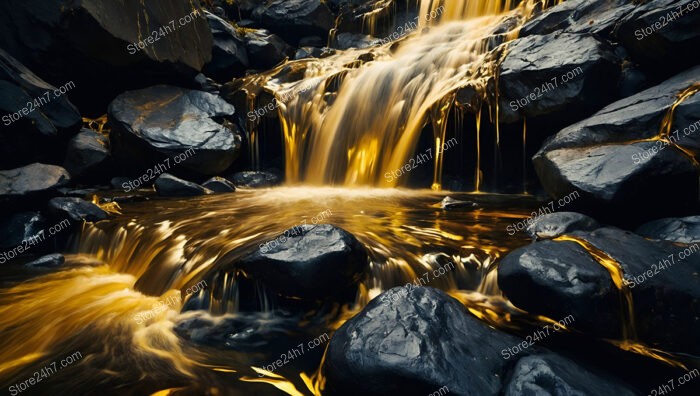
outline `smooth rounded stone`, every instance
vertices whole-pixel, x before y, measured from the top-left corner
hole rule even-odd
[[[160,196],[169,197],[190,197],[210,194],[211,191],[197,184],[181,179],[169,174],[165,173],[157,178],[154,185],[157,192]]]
[[[640,341],[666,351],[693,354],[700,354],[700,307],[697,303],[700,299],[700,290],[697,286],[700,276],[700,246],[686,247],[663,241],[651,241],[632,233],[613,228],[601,228],[592,232],[574,232],[568,235],[587,241],[619,264],[623,272],[621,284],[631,291],[637,337]],[[610,274],[589,252],[576,242],[546,240],[515,250],[505,257],[498,267],[498,286],[514,305],[531,313],[555,318],[573,315],[575,320],[571,327],[597,337],[619,339],[622,335],[622,313],[620,292],[614,284]]]
[[[335,24],[335,17],[323,0],[270,0],[253,11],[252,17],[258,21],[262,27],[280,35],[286,41],[293,45],[299,44],[299,40],[304,37],[316,35],[326,37]]]
[[[342,229],[328,224],[300,225],[286,231],[275,239],[263,243],[252,253],[233,265],[244,272],[247,278],[264,284],[267,288],[280,295],[287,297],[306,299],[324,299],[342,294],[355,288],[364,276],[369,264],[368,254],[365,248],[353,235]]]
[[[449,211],[452,210],[468,209],[478,207],[477,203],[470,201],[464,201],[460,200],[447,196],[442,200],[440,204],[442,209]]]
[[[620,75],[620,61],[608,44],[592,36],[569,33],[541,36],[531,36],[518,39],[509,44],[507,54],[500,67],[499,80],[500,121],[508,123],[519,121],[526,117],[533,117],[565,112],[568,119],[577,115],[583,116],[601,108],[615,98],[615,91]]]
[[[557,212],[535,217],[527,227],[526,231],[534,240],[551,239],[576,231],[591,231],[600,228],[600,224],[592,218],[583,214],[572,212]]]
[[[136,91],[127,92],[117,97],[109,106],[108,113],[112,127],[110,138],[113,154],[118,164],[138,176],[159,164],[166,170],[187,171],[197,174],[212,176],[227,169],[239,155],[242,140],[233,124],[219,121],[234,114],[234,107],[218,96],[204,92],[163,85],[159,85]]]
[[[63,219],[67,218],[74,221],[79,222],[85,221],[90,222],[97,222],[108,218],[108,214],[98,206],[92,203],[79,198],[69,197],[58,197],[50,200],[48,204],[49,213],[54,217],[59,219]]]
[[[61,254],[51,254],[39,258],[30,262],[25,264],[26,267],[33,268],[54,268],[62,266],[65,262],[65,257]]]
[[[109,148],[109,140],[106,136],[91,130],[83,129],[80,133],[73,137],[68,144],[64,166],[77,180],[87,180],[91,181],[104,180],[110,176],[111,156]]]
[[[268,172],[254,171],[246,171],[242,172],[238,172],[227,178],[237,187],[242,188],[262,188],[271,187],[281,184],[280,178],[276,175]]]
[[[640,235],[649,238],[668,241],[672,242],[688,244],[700,242],[700,216],[692,216],[683,218],[670,218],[655,220],[640,226],[635,232]]]
[[[472,316],[461,303],[437,289],[409,285],[392,289],[376,297],[358,314],[342,325],[333,336],[327,350],[323,368],[326,378],[326,394],[331,396],[370,395],[429,395],[446,387],[452,395],[498,395],[521,388],[535,379],[540,391],[532,394],[588,395],[603,394],[596,392],[603,390],[623,395],[634,395],[630,389],[615,380],[599,376],[570,360],[553,354],[538,346],[532,346],[515,357],[516,361],[504,359],[503,351],[523,343],[522,339],[493,329]],[[538,361],[546,361],[550,371],[544,375],[534,375],[521,369],[528,363],[520,361],[534,355]],[[569,389],[572,393],[561,393],[561,389]]]
[[[250,63],[243,36],[236,28],[222,18],[207,11],[203,11],[211,29],[213,37],[213,47],[211,61],[204,67],[204,73],[209,76],[220,82],[230,81],[232,78],[242,76],[249,67]]]
[[[113,98],[123,91],[160,83],[180,84],[187,82],[208,62],[212,52],[212,34],[199,6],[188,0],[146,3],[135,0],[116,2],[109,0],[67,2],[60,0],[13,0],[0,3],[0,47],[7,51],[43,78],[57,86],[73,81],[76,87],[70,91],[71,100],[86,114],[104,114],[104,109]],[[152,32],[159,32],[157,38]]]
[[[57,88],[45,82],[8,53],[0,48],[0,116],[2,116],[0,132],[0,169],[9,169],[35,162],[59,162],[63,154],[61,148],[70,137],[78,131],[82,122],[80,112],[68,99],[66,95],[54,95]]]
[[[220,177],[213,177],[202,184],[203,187],[208,189],[216,193],[224,193],[235,192],[236,188],[234,184],[228,180],[224,178]]]
[[[115,189],[126,189],[131,179],[122,176],[118,176],[111,179],[110,182],[111,187]]]
[[[24,212],[0,217],[0,250],[9,250],[21,245],[23,241],[30,240],[39,236],[43,233],[46,225],[46,219],[38,212]]]
[[[0,171],[0,202],[8,200],[24,198],[51,194],[61,187],[68,185],[71,180],[69,173],[63,168],[59,166],[38,163],[35,163],[16,169]]]

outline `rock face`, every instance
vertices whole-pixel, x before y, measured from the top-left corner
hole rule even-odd
[[[112,128],[110,139],[113,154],[117,163],[133,174],[142,174],[148,169],[159,163],[165,166],[165,170],[184,171],[205,175],[214,175],[227,169],[238,156],[242,140],[231,123],[218,123],[220,119],[234,114],[234,108],[219,97],[209,93],[168,86],[155,86],[141,90],[126,92],[118,97],[110,104],[108,113]]]
[[[294,45],[298,44],[300,38],[307,36],[318,36],[325,38],[334,25],[334,15],[322,0],[270,0],[257,8],[253,13],[253,18],[259,21],[262,27],[280,35],[288,42]]]
[[[76,180],[101,181],[109,179],[112,165],[108,138],[101,134],[91,130],[83,129],[79,134],[74,137],[68,144],[64,166]]]
[[[588,33],[605,36],[611,35],[616,23],[637,7],[624,0],[595,1],[587,0],[569,0],[559,5],[548,9],[533,18],[524,25],[520,32],[521,37],[533,35],[544,35],[559,31],[570,33]]]
[[[96,222],[107,219],[108,217],[107,213],[98,206],[92,203],[79,198],[70,198],[58,197],[50,200],[48,204],[49,212],[51,215],[59,219],[65,219],[67,218],[76,222],[88,221],[89,222]]]
[[[607,103],[610,97],[614,97],[620,70],[619,61],[608,46],[592,36],[567,33],[556,33],[545,36],[532,36],[519,39],[509,44],[507,55],[501,66],[499,87],[501,94],[499,98],[501,103],[500,119],[506,123],[521,120],[523,116],[531,117],[560,112],[566,109],[569,117],[599,109],[602,103]]]
[[[249,279],[262,282],[266,287],[278,294],[287,297],[307,299],[322,299],[339,294],[354,288],[364,275],[369,263],[367,253],[364,247],[353,235],[342,229],[328,224],[319,225],[302,225],[288,230],[277,238],[262,244],[257,250],[234,265],[244,271]]]
[[[669,218],[652,221],[637,228],[636,233],[647,238],[662,240],[686,244],[690,244],[700,242],[700,216],[692,216],[683,218]]]
[[[10,0],[0,4],[0,46],[48,81],[57,87],[72,81],[76,86],[70,95],[83,111],[103,115],[105,106],[120,92],[156,83],[171,83],[191,78],[208,62],[212,52],[212,34],[200,9],[195,8],[195,3],[187,0],[147,3],[137,0],[128,0],[118,3],[108,0],[81,1],[68,3],[58,0]]]
[[[611,228],[602,228],[592,232],[575,232],[570,235],[587,241],[619,264],[624,275],[617,281],[631,292],[636,331],[639,340],[664,350],[694,354],[700,353],[700,340],[695,336],[700,330],[700,309],[697,302],[700,298],[700,289],[696,286],[700,272],[700,246],[680,247],[667,242],[653,242],[631,233]],[[498,284],[507,297],[518,307],[531,313],[555,317],[573,315],[576,319],[571,327],[601,337],[620,339],[622,332],[622,317],[628,306],[621,307],[620,293],[608,271],[578,243],[570,241],[542,241],[514,251],[501,262],[498,271]]]
[[[39,161],[58,161],[62,154],[59,148],[75,133],[79,130],[82,120],[78,110],[61,91],[42,80],[6,52],[0,49],[0,115],[2,115],[2,128],[0,128],[0,169],[12,168]]]
[[[534,240],[545,239],[551,239],[576,231],[592,231],[600,228],[600,224],[589,216],[574,212],[558,212],[536,217],[527,227],[526,231]]]
[[[63,168],[58,166],[35,163],[20,168],[4,171],[0,171],[0,202],[43,196],[53,193],[59,188],[67,185],[71,179],[69,173]]]
[[[170,174],[164,173],[157,178],[155,182],[155,188],[159,195],[167,197],[189,197],[210,194],[211,191],[197,184],[180,179]]]
[[[469,314],[460,302],[433,288],[405,286],[392,289],[373,299],[363,311],[345,323],[333,336],[327,352],[324,367],[327,395],[384,395],[391,394],[428,395],[446,387],[452,395],[497,395],[501,394],[518,395],[527,394],[537,384],[538,394],[594,394],[605,391],[627,395],[634,394],[630,389],[614,381],[597,376],[569,360],[547,352],[536,346],[520,353],[514,366],[504,358],[501,351],[522,343],[520,338],[495,331]],[[537,374],[527,370],[528,366],[539,368]],[[562,393],[565,388],[571,392]]]
[[[657,139],[660,135],[662,119],[666,116],[682,92],[686,92],[687,98],[679,104],[675,111],[669,139],[696,154],[700,137],[700,125],[694,125],[700,117],[700,97],[694,93],[693,85],[700,79],[700,67],[695,67],[659,85],[609,105],[591,117],[564,129],[545,143],[533,159],[535,169],[544,187],[551,196],[560,198],[576,190],[582,193],[576,204],[613,211],[622,216],[643,213],[643,208],[655,207],[657,216],[662,212],[676,209],[681,210],[696,203],[698,199],[698,178],[692,160],[683,152],[677,148],[660,141],[641,141],[645,139]]]

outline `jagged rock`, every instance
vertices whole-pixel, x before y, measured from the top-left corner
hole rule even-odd
[[[111,156],[109,148],[109,141],[107,137],[99,133],[84,128],[80,133],[73,137],[68,144],[64,166],[76,180],[101,181],[110,177],[111,167]]]
[[[328,224],[296,226],[274,239],[264,243],[252,253],[233,265],[244,272],[248,279],[260,282],[275,293],[286,297],[306,299],[324,299],[354,289],[364,275],[369,263],[366,249],[353,235],[342,229]]]
[[[696,0],[658,0],[639,4],[635,4],[631,12],[622,19],[615,30],[615,35],[635,60],[654,72],[653,74],[661,78],[683,70],[700,63],[700,54],[696,51],[700,44],[700,31],[696,28],[700,23],[700,15],[697,11],[698,6]]]
[[[257,19],[262,27],[278,34],[291,44],[297,45],[301,37],[316,35],[326,37],[334,25],[334,15],[322,0],[270,0],[253,11],[253,18]]]
[[[160,196],[169,197],[190,197],[210,194],[211,191],[195,183],[180,179],[170,174],[164,173],[157,178],[154,184],[156,191]]]
[[[208,189],[214,192],[221,193],[235,192],[236,189],[234,184],[228,180],[224,178],[220,177],[215,177],[208,180],[202,184],[203,187]]]
[[[213,50],[211,60],[205,67],[204,72],[209,76],[220,82],[228,81],[235,77],[242,76],[250,64],[243,36],[236,28],[226,21],[219,17],[209,12],[205,11],[204,13],[211,28],[213,37]]]
[[[268,69],[277,65],[286,59],[291,51],[290,46],[278,36],[263,29],[246,29],[244,35],[244,37],[251,64],[251,67],[259,69]]]
[[[683,218],[668,218],[656,220],[642,225],[634,232],[648,238],[673,242],[688,244],[700,242],[700,216],[692,216]]]
[[[263,188],[275,186],[280,184],[280,178],[276,175],[268,172],[254,171],[245,171],[236,173],[227,178],[232,181],[236,187],[245,188]]]
[[[700,273],[700,247],[687,248],[666,242],[650,241],[632,233],[610,228],[602,228],[592,232],[574,232],[570,235],[587,241],[619,263],[623,272],[622,278],[615,281],[631,291],[637,338],[647,344],[668,351],[696,354],[700,353],[700,339],[695,336],[700,330],[700,308],[697,303],[700,298],[700,289],[697,284]],[[600,264],[579,243],[568,241],[541,241],[513,251],[500,263],[498,271],[498,285],[513,304],[531,313],[555,318],[568,315],[576,317],[572,327],[598,337],[618,339],[622,337],[623,313],[628,308],[620,306],[623,299],[609,272]]]
[[[16,201],[31,198],[48,196],[53,193],[59,188],[67,185],[71,179],[69,173],[63,168],[58,166],[35,163],[23,167],[10,170],[0,171],[0,202]]]
[[[44,228],[46,225],[46,220],[39,212],[25,212],[10,215],[6,217],[4,215],[0,220],[0,250],[4,251],[12,249],[22,244],[26,240],[34,239],[44,233]]]
[[[558,212],[535,217],[526,228],[526,232],[535,240],[546,239],[551,239],[576,231],[592,231],[600,228],[600,224],[591,217],[575,212]]]
[[[569,0],[556,6],[547,9],[527,22],[520,31],[521,37],[533,35],[544,35],[560,31],[571,33],[587,33],[605,36],[610,36],[615,24],[637,7],[625,0],[596,1],[592,0]]]
[[[355,48],[362,49],[377,45],[381,43],[381,40],[368,35],[352,33],[339,33],[336,37],[333,47],[341,50],[346,50],[351,48]]]
[[[79,198],[74,198],[58,197],[50,200],[48,204],[49,213],[54,217],[58,219],[65,219],[67,218],[76,222],[88,221],[89,222],[96,222],[107,219],[108,217],[107,213],[98,206],[92,203]]]
[[[294,58],[296,60],[310,58],[324,58],[335,54],[336,52],[335,50],[327,47],[323,48],[311,47],[300,47],[296,52]]]
[[[509,44],[507,54],[501,65],[499,88],[501,93],[499,97],[501,109],[499,115],[500,120],[507,123],[518,121],[525,117],[535,117],[565,111],[567,117],[589,114],[598,109],[615,97],[615,91],[620,74],[620,62],[608,45],[592,36],[566,33],[556,33],[545,36],[530,36],[516,40]]]
[[[0,113],[2,117],[2,128],[0,128],[0,170],[26,165],[32,162],[58,162],[62,155],[60,148],[74,134],[78,132],[82,121],[79,111],[68,99],[66,94],[42,80],[6,52],[0,49]]]
[[[65,262],[65,257],[61,254],[51,254],[39,258],[30,262],[25,264],[26,267],[33,268],[54,268],[62,266]]]
[[[461,303],[435,288],[409,286],[393,288],[373,299],[364,310],[342,325],[332,337],[323,367],[326,380],[326,394],[332,396],[359,395],[428,395],[441,389],[456,395],[527,395],[536,381],[538,394],[564,394],[569,395],[611,393],[625,395],[634,395],[631,389],[613,379],[604,378],[565,358],[552,354],[536,345],[518,355],[516,363],[503,358],[502,351],[524,342],[519,338],[494,330],[471,315]],[[524,370],[528,365],[540,368],[537,374]],[[513,393],[525,387],[525,392]]]
[[[104,114],[104,107],[120,92],[153,84],[187,82],[208,62],[212,52],[212,34],[206,20],[194,2],[188,0],[148,3],[138,0],[113,1],[109,0],[97,0],[66,3],[59,0],[9,0],[0,4],[0,46],[53,85],[60,86],[72,81],[76,85],[69,95],[82,111],[92,114]]]
[[[108,114],[112,127],[110,138],[113,154],[118,164],[135,175],[139,175],[158,164],[163,165],[166,171],[172,169],[176,172],[188,172],[204,175],[214,175],[227,169],[238,156],[242,140],[234,124],[219,121],[234,114],[234,108],[220,97],[208,93],[161,85],[122,94],[110,104]]]
[[[534,167],[544,187],[551,196],[560,198],[576,190],[582,192],[577,204],[611,212],[618,216],[636,217],[636,221],[647,219],[651,214],[646,208],[656,207],[655,216],[682,211],[698,201],[698,178],[692,162],[683,152],[662,142],[642,140],[655,138],[660,135],[661,121],[676,101],[679,94],[700,79],[700,67],[695,67],[659,85],[612,104],[587,119],[566,128],[548,140],[533,158]],[[695,147],[700,147],[700,125],[696,124],[700,116],[700,95],[690,95],[677,107],[671,130],[674,141],[696,153],[700,153]]]

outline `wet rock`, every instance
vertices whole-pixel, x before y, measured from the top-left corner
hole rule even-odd
[[[686,244],[690,244],[700,242],[700,216],[692,216],[683,218],[668,218],[656,220],[642,225],[634,232],[640,235],[649,238]]]
[[[233,182],[235,186],[242,188],[263,188],[275,186],[281,184],[280,178],[276,175],[268,172],[254,171],[245,171],[236,173],[229,177],[228,179]]]
[[[592,231],[600,228],[600,224],[591,217],[575,212],[558,212],[535,217],[525,230],[534,240],[547,239],[551,239],[576,231]]]
[[[204,72],[209,76],[220,82],[228,81],[235,77],[242,76],[250,64],[243,36],[235,27],[223,19],[205,10],[204,14],[211,28],[213,37],[213,47],[211,60],[205,67]]]
[[[60,86],[73,81],[76,87],[70,91],[71,98],[84,113],[104,114],[104,108],[119,92],[159,83],[177,83],[190,80],[208,61],[212,53],[212,35],[206,20],[192,2],[187,0],[175,0],[144,5],[143,1],[131,0],[116,3],[110,0],[65,3],[59,0],[10,0],[0,4],[0,46],[53,85]]]
[[[624,0],[599,1],[583,0],[569,0],[558,5],[547,9],[527,22],[520,31],[521,37],[533,35],[544,35],[560,31],[571,33],[589,33],[609,37],[616,23],[637,6]]]
[[[111,156],[109,148],[109,141],[107,137],[99,133],[84,128],[80,133],[73,137],[68,144],[64,166],[76,180],[89,181],[101,181],[106,179],[110,176],[111,170]]]
[[[258,69],[269,69],[279,64],[286,59],[291,51],[289,45],[278,36],[263,29],[246,29],[244,35],[244,37],[251,64],[251,67]]]
[[[33,268],[54,268],[62,266],[65,262],[65,257],[61,254],[51,254],[39,258],[30,262],[25,264],[26,267]]]
[[[13,168],[35,162],[59,162],[62,155],[60,148],[74,134],[78,132],[82,121],[79,111],[68,99],[68,95],[56,95],[57,88],[45,82],[7,53],[0,48],[0,115],[2,115],[2,128],[0,128],[0,169]]]
[[[508,123],[520,120],[524,117],[535,117],[565,111],[568,118],[587,114],[598,109],[615,97],[615,91],[620,73],[619,61],[607,44],[591,36],[565,33],[543,36],[531,36],[516,40],[509,45],[507,55],[501,66],[499,87],[501,94],[499,98],[501,104],[500,119]]]
[[[353,235],[342,229],[328,224],[319,225],[303,225],[292,228],[273,240],[264,243],[255,251],[234,265],[245,273],[249,279],[261,282],[270,290],[277,294],[287,297],[306,299],[324,299],[354,289],[364,275],[369,263],[367,252],[364,247]]]
[[[326,38],[330,30],[334,25],[334,15],[322,0],[270,0],[253,11],[253,18],[259,21],[262,27],[278,34],[291,44],[297,45],[301,37],[317,35]]]
[[[234,184],[226,179],[221,177],[215,177],[208,180],[202,184],[203,187],[217,193],[222,193],[235,192],[236,189]]]
[[[157,192],[160,196],[169,197],[190,197],[210,194],[211,191],[195,183],[180,179],[170,174],[164,173],[157,178],[154,185]]]
[[[20,168],[9,170],[0,171],[0,202],[16,201],[28,198],[38,198],[48,196],[53,193],[59,188],[67,185],[71,179],[69,173],[63,168],[58,166],[35,163]]]
[[[442,200],[440,204],[443,210],[456,210],[474,208],[478,206],[476,203],[469,201],[464,201],[455,199],[451,197],[447,196]]]
[[[535,346],[519,354],[514,366],[502,356],[502,351],[524,342],[517,337],[496,331],[469,314],[463,305],[443,292],[433,288],[405,286],[392,289],[372,300],[364,310],[341,326],[333,336],[326,354],[324,367],[327,394],[333,396],[356,395],[385,395],[389,394],[428,395],[446,387],[452,395],[488,395],[529,393],[511,393],[518,389],[527,388],[537,378],[538,394],[594,394],[614,389],[624,395],[634,394],[629,388],[615,381],[600,377],[571,361]],[[548,368],[549,372],[528,373],[524,369],[528,364]],[[562,389],[570,389],[572,393],[561,393]]]
[[[296,60],[310,58],[324,58],[335,54],[336,52],[335,50],[327,47],[323,48],[311,47],[300,47],[296,52],[294,58]]]
[[[696,286],[700,275],[700,247],[684,247],[665,242],[650,241],[632,233],[610,228],[602,228],[592,232],[575,232],[570,235],[587,241],[619,264],[624,275],[614,281],[631,291],[636,331],[639,340],[663,350],[693,354],[700,352],[700,339],[693,335],[700,333],[700,308],[697,303],[700,298],[700,289]],[[616,339],[622,338],[623,319],[627,306],[622,307],[620,293],[609,272],[580,244],[570,241],[543,241],[515,250],[503,259],[498,270],[498,285],[514,305],[531,313],[556,318],[572,314],[575,319],[571,327],[595,336]]]
[[[336,36],[336,39],[333,45],[334,48],[342,50],[346,50],[352,48],[364,49],[381,43],[381,40],[368,35],[361,34],[357,33],[341,33]]]
[[[637,217],[636,221],[643,220],[652,214],[646,208],[654,207],[656,216],[683,210],[698,201],[698,180],[692,161],[680,150],[657,141],[641,141],[659,136],[662,120],[676,101],[679,94],[700,79],[700,67],[695,67],[659,85],[609,105],[589,118],[568,127],[546,142],[533,159],[535,169],[544,187],[551,196],[561,198],[576,189],[582,192],[577,204],[611,212],[619,216]],[[692,151],[700,142],[700,125],[693,126],[700,117],[700,95],[689,95],[688,99],[678,105],[671,129],[674,141]]]
[[[203,175],[214,175],[227,169],[238,156],[242,140],[233,124],[219,121],[234,114],[234,108],[220,97],[208,93],[161,85],[135,91],[127,92],[119,96],[110,104],[108,113],[112,128],[110,139],[113,154],[118,164],[138,176],[159,163],[167,170],[172,169],[179,172],[190,172]]]
[[[110,184],[112,188],[117,189],[125,189],[128,187],[128,183],[132,180],[128,178],[119,176],[121,177],[115,177],[111,179],[110,180]]]
[[[24,241],[40,237],[44,232],[44,228],[46,225],[46,220],[39,212],[24,212],[1,217],[0,220],[0,250],[4,251],[12,249],[22,244]]]
[[[642,64],[648,69],[653,71],[656,76],[661,77],[669,75],[700,63],[700,55],[696,50],[700,45],[700,31],[696,28],[700,23],[700,15],[697,11],[698,4],[693,0],[658,0],[635,5],[631,12],[620,21],[615,31],[616,37],[632,56],[634,60]]]
[[[107,219],[108,217],[107,213],[98,206],[92,203],[79,198],[72,198],[58,197],[50,200],[48,204],[49,213],[54,217],[58,219],[65,219],[67,218],[76,222],[80,222],[84,221],[91,222],[96,222]]]

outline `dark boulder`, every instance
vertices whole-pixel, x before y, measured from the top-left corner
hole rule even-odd
[[[278,36],[264,29],[246,29],[244,32],[245,45],[249,55],[251,67],[264,70],[272,68],[287,59],[291,49],[287,43]]]
[[[64,166],[76,180],[83,181],[94,181],[98,182],[106,180],[111,176],[111,156],[109,146],[109,140],[106,136],[91,130],[83,129],[80,133],[73,137],[68,144],[64,164]]]
[[[591,217],[575,212],[558,212],[535,217],[526,228],[526,232],[535,240],[546,239],[551,239],[576,231],[592,231],[600,228],[600,224]]]
[[[550,353],[537,346],[522,351],[515,363],[505,358],[503,352],[522,343],[522,339],[495,330],[473,317],[459,301],[434,288],[405,286],[391,289],[372,300],[363,311],[345,323],[332,337],[323,367],[326,380],[326,394],[333,396],[358,395],[429,395],[441,389],[456,395],[526,395],[535,381],[538,386],[538,394],[598,394],[608,392],[624,395],[634,394],[629,388],[615,381],[595,374],[567,359]],[[525,370],[528,364],[549,369],[536,374]],[[525,387],[526,392],[512,393]],[[568,388],[571,393],[560,393]]]
[[[252,253],[233,265],[244,272],[248,279],[260,282],[273,292],[285,297],[308,299],[323,299],[340,294],[355,288],[364,275],[369,263],[366,249],[353,235],[342,229],[328,224],[296,226],[274,239],[264,243]]]
[[[16,169],[0,171],[0,203],[6,202],[21,203],[25,203],[26,198],[40,198],[49,196],[55,193],[59,188],[67,185],[71,180],[70,176],[64,168],[57,166],[38,163],[35,163]]]
[[[498,270],[498,285],[514,305],[531,313],[554,317],[572,315],[576,318],[571,327],[598,337],[621,339],[624,326],[635,329],[638,340],[666,351],[693,354],[700,354],[700,340],[696,335],[700,333],[700,289],[697,284],[700,273],[700,249],[698,245],[684,247],[665,242],[650,241],[632,233],[610,228],[602,228],[592,232],[575,232],[570,235],[584,244],[569,239],[538,242],[512,252],[500,263]],[[610,261],[616,261],[623,273],[614,277],[591,253]],[[620,293],[629,289],[634,320],[633,324],[624,320],[629,306]],[[588,243],[595,248],[589,252],[584,246]]]
[[[592,36],[566,33],[557,33],[545,36],[530,36],[513,41],[509,44],[506,56],[500,67],[499,88],[501,93],[499,97],[501,109],[498,119],[508,123],[520,120],[524,117],[532,117],[565,112],[567,119],[588,114],[602,107],[617,95],[615,91],[620,73],[620,61],[608,45]]]
[[[693,216],[682,218],[668,218],[656,220],[642,225],[634,232],[647,238],[662,240],[686,244],[690,244],[700,242],[700,216]]]
[[[40,237],[44,233],[44,229],[46,225],[46,220],[39,212],[24,212],[1,217],[0,220],[0,250],[4,251],[12,249],[22,244],[24,241]]]
[[[26,267],[33,268],[54,268],[62,266],[65,262],[65,257],[61,254],[51,254],[49,255],[43,256],[37,259],[25,264]]]
[[[453,210],[472,209],[478,207],[477,203],[470,201],[466,201],[460,200],[447,196],[442,200],[440,204],[441,208],[448,211]]]
[[[528,21],[520,31],[521,37],[533,35],[544,35],[560,31],[571,33],[589,33],[607,37],[611,35],[613,29],[618,22],[637,6],[625,0],[594,1],[590,0],[569,0],[545,10]]]
[[[203,182],[202,186],[214,192],[218,193],[222,193],[235,192],[236,189],[234,184],[228,180],[224,178],[220,177],[215,177]]]
[[[174,172],[214,175],[227,169],[238,156],[242,140],[235,127],[232,123],[221,120],[234,114],[234,108],[220,97],[208,93],[161,85],[122,94],[110,104],[108,114],[112,127],[110,138],[113,154],[118,165],[135,174],[142,174],[159,163],[166,171],[172,168]]]
[[[69,219],[78,222],[86,221],[89,222],[96,222],[107,219],[108,217],[107,213],[98,206],[92,203],[79,198],[70,198],[58,197],[50,200],[48,204],[48,210],[51,215],[58,219]]]
[[[109,102],[120,92],[158,83],[177,83],[190,80],[208,61],[212,53],[212,38],[211,31],[198,5],[190,0],[176,0],[165,2],[145,2],[138,0],[127,0],[120,2],[101,0],[70,2],[55,0],[10,0],[0,3],[0,46],[53,85],[61,86],[72,81],[76,86],[71,92],[71,98],[83,112],[92,115],[101,115]]]
[[[0,48],[0,114],[2,118],[2,127],[0,127],[0,169],[13,168],[35,162],[59,162],[62,155],[61,148],[73,134],[77,133],[82,122],[81,116],[77,108],[68,100],[68,96],[58,89],[45,82]],[[67,92],[68,87],[62,88]]]
[[[235,186],[242,188],[263,188],[275,186],[281,184],[280,178],[276,175],[268,172],[254,171],[246,171],[233,174],[227,179],[233,182]]]
[[[301,37],[316,35],[325,38],[334,25],[334,15],[322,0],[270,0],[253,11],[253,18],[258,20],[261,26],[279,35],[292,45],[297,45]]]
[[[640,4],[635,4],[631,12],[620,21],[615,31],[615,35],[621,44],[625,47],[635,60],[651,71],[653,75],[660,79],[700,63],[700,54],[696,51],[700,44],[700,32],[697,28],[700,23],[700,14],[696,0],[656,0]]]
[[[211,191],[195,183],[180,179],[170,174],[164,173],[157,178],[154,185],[157,192],[160,196],[169,197],[190,197],[210,194]]]
[[[209,12],[205,11],[204,13],[211,28],[213,37],[213,49],[211,60],[203,70],[209,76],[220,82],[230,81],[232,78],[242,76],[249,67],[250,63],[243,36],[235,27],[223,19]]]

